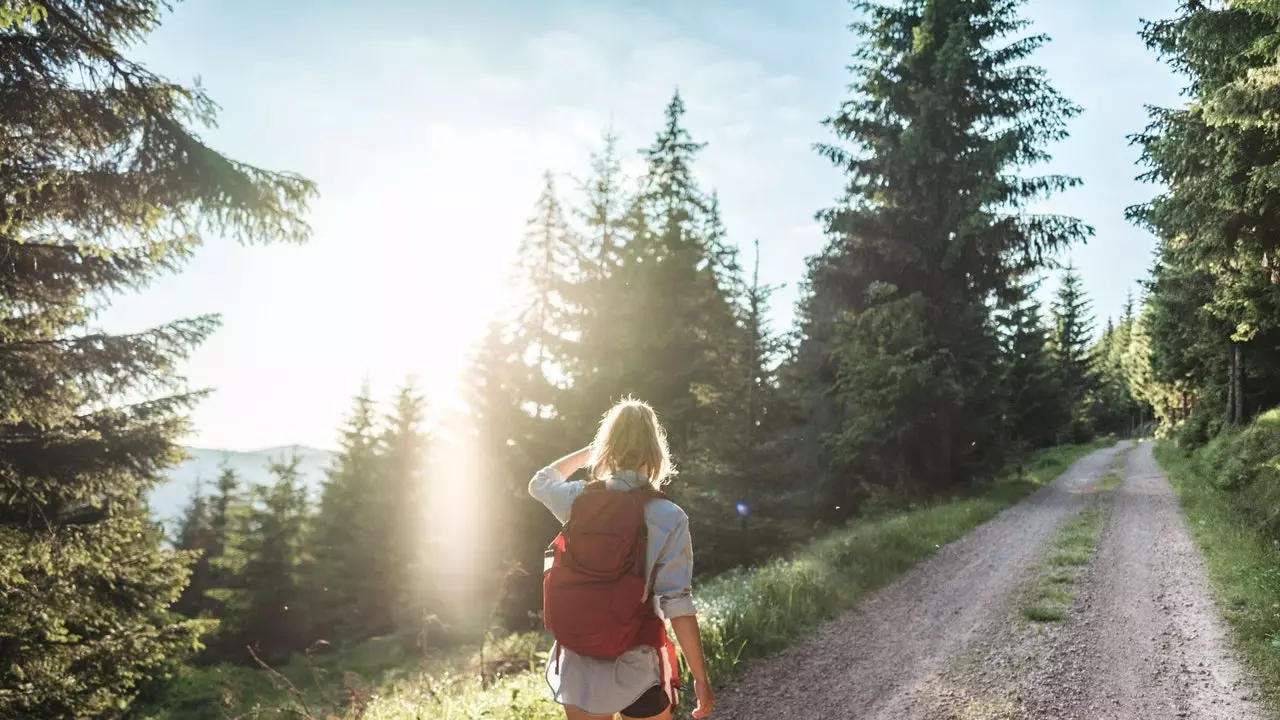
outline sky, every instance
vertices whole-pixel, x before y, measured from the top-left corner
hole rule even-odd
[[[453,383],[499,302],[507,268],[548,169],[568,196],[608,127],[616,133],[630,170],[661,124],[664,106],[677,87],[685,99],[687,127],[706,146],[695,169],[705,187],[717,189],[729,235],[746,249],[760,240],[762,280],[786,286],[775,295],[774,324],[788,329],[806,259],[825,242],[814,215],[841,194],[841,174],[811,148],[832,138],[820,124],[847,96],[847,65],[858,40],[847,28],[854,11],[844,0],[653,0],[471,0],[465,3],[436,0],[293,0],[283,3],[237,0],[185,0],[131,56],[172,80],[199,83],[221,107],[218,127],[200,132],[210,145],[233,158],[270,169],[295,171],[317,182],[320,194],[309,210],[313,239],[302,246],[244,247],[212,237],[184,272],[117,301],[102,321],[111,330],[139,329],[186,316],[218,312],[224,326],[191,357],[184,373],[194,385],[215,390],[196,410],[189,445],[244,450],[295,444],[328,447],[364,380],[378,397],[388,397],[413,374],[440,408],[451,402]],[[1029,0],[1025,16],[1053,40],[1034,57],[1058,89],[1085,109],[1043,170],[1078,175],[1085,184],[1033,208],[1079,216],[1095,228],[1097,236],[1065,257],[1080,269],[1100,321],[1117,314],[1150,266],[1154,238],[1124,221],[1124,207],[1150,198],[1158,189],[1136,181],[1138,152],[1126,138],[1146,125],[1145,105],[1177,105],[1181,83],[1137,37],[1141,20],[1172,16],[1177,0]]]

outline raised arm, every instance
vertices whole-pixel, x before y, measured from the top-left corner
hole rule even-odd
[[[549,466],[537,472],[529,483],[528,490],[531,496],[545,505],[561,523],[567,522],[573,501],[586,485],[581,481],[568,482],[567,478],[585,465],[589,457],[591,448],[589,446],[556,460]]]
[[[579,450],[569,454],[555,461],[551,467],[555,468],[565,479],[586,465],[593,449],[590,445]]]

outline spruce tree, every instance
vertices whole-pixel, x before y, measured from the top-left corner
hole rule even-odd
[[[1024,63],[1046,39],[1037,35],[1008,40],[1026,27],[1015,0],[910,0],[900,3],[856,2],[864,19],[853,28],[866,41],[854,60],[855,94],[828,123],[843,144],[820,147],[821,153],[847,172],[846,200],[822,214],[830,240],[826,251],[811,264],[804,341],[827,345],[811,360],[820,382],[835,382],[830,427],[818,429],[828,440],[832,504],[849,509],[862,484],[924,489],[947,487],[994,467],[1000,445],[1000,407],[984,389],[994,380],[998,345],[990,317],[990,302],[1003,298],[1017,279],[1042,267],[1050,256],[1091,232],[1076,219],[1023,213],[1029,201],[1076,184],[1074,177],[1018,175],[1018,169],[1048,159],[1046,145],[1065,136],[1065,122],[1079,111],[1049,85],[1042,70]],[[814,356],[801,347],[800,360]]]
[[[1052,309],[1054,328],[1051,339],[1058,380],[1066,394],[1070,415],[1064,439],[1079,441],[1087,439],[1092,431],[1089,426],[1085,403],[1097,387],[1096,359],[1092,350],[1093,342],[1094,318],[1091,312],[1091,302],[1084,293],[1081,277],[1072,265],[1068,265],[1063,271]]]
[[[780,287],[761,283],[760,274],[760,242],[756,239],[754,262],[750,285],[746,288],[743,315],[744,337],[746,348],[743,366],[745,373],[745,445],[742,449],[748,455],[761,449],[762,444],[775,428],[770,412],[776,403],[777,391],[777,366],[786,347],[785,338],[774,330],[769,318],[771,296]]]
[[[1014,289],[996,314],[1001,362],[999,387],[1004,407],[1005,434],[1014,447],[1039,448],[1052,445],[1070,417],[1068,404],[1049,350],[1049,334],[1041,315],[1041,305],[1033,298],[1037,284],[1028,282]]]
[[[1171,387],[1177,395],[1175,402],[1155,403],[1164,425],[1168,427],[1188,419],[1192,410],[1200,420],[1182,438],[1196,443],[1206,441],[1222,424],[1225,416],[1217,411],[1231,394],[1229,386],[1232,345],[1228,340],[1232,331],[1231,323],[1211,311],[1215,281],[1213,273],[1185,258],[1186,249],[1162,240],[1159,250],[1159,260],[1148,283],[1148,298],[1143,327],[1147,345],[1146,358],[1134,358],[1135,367],[1151,374],[1141,381],[1149,398],[1154,388]]]
[[[426,610],[426,586],[440,581],[431,568],[437,548],[428,546],[428,542],[435,540],[431,521],[433,509],[427,504],[430,499],[426,483],[427,437],[425,426],[425,400],[410,380],[398,391],[392,412],[387,418],[382,445],[380,484],[373,489],[373,503],[376,552],[369,560],[375,569],[375,584],[367,590],[370,602],[368,631],[372,634],[383,634],[395,630],[397,606],[408,604],[411,610]]]
[[[542,192],[528,222],[526,234],[518,249],[511,285],[519,289],[514,301],[519,310],[510,327],[514,332],[514,341],[522,346],[525,364],[528,368],[522,393],[526,400],[535,404],[539,415],[549,412],[556,399],[557,383],[553,378],[564,375],[568,328],[578,312],[565,298],[576,279],[571,274],[578,268],[583,240],[571,231],[551,173],[547,171]]]
[[[208,577],[202,603],[209,616],[220,621],[217,630],[204,638],[205,651],[198,658],[203,661],[243,658],[243,647],[235,647],[236,639],[225,625],[232,614],[229,604],[242,587],[238,573],[241,563],[236,555],[236,549],[244,546],[243,534],[250,506],[241,492],[241,485],[237,472],[225,464],[220,470],[215,486],[215,493],[209,501],[210,543],[207,551]]]
[[[1188,79],[1188,105],[1177,109],[1153,108],[1150,127],[1136,137],[1149,171],[1144,178],[1163,184],[1166,190],[1148,203],[1131,209],[1131,217],[1162,239],[1162,263],[1176,262],[1175,274],[1207,273],[1211,293],[1202,307],[1223,325],[1217,351],[1201,355],[1201,369],[1216,368],[1221,377],[1196,388],[1201,412],[1214,405],[1222,409],[1223,424],[1241,423],[1254,409],[1280,402],[1280,388],[1267,369],[1280,360],[1276,348],[1280,333],[1280,286],[1276,269],[1280,224],[1273,209],[1279,196],[1280,125],[1269,110],[1277,85],[1276,41],[1280,38],[1280,13],[1272,2],[1244,0],[1230,3],[1185,3],[1175,18],[1146,24],[1142,34],[1148,45]]]
[[[298,458],[271,462],[269,469],[275,479],[272,485],[253,487],[253,504],[247,514],[239,547],[234,548],[238,589],[232,594],[231,613],[226,624],[229,642],[234,644],[237,661],[250,662],[253,656],[269,664],[280,662],[308,645],[308,625],[304,610],[305,594],[302,571],[307,561],[305,555],[308,508],[306,494],[298,476]]]
[[[623,173],[617,151],[617,138],[610,131],[604,134],[602,149],[591,156],[591,174],[582,185],[583,202],[575,213],[583,225],[581,250],[576,255],[576,267],[566,275],[573,280],[565,290],[567,302],[574,313],[571,320],[576,339],[561,358],[573,391],[561,394],[557,401],[557,414],[562,419],[564,435],[572,437],[587,437],[593,432],[602,408],[607,405],[616,389],[612,379],[616,374],[615,364],[626,361],[609,352],[620,343],[618,335],[623,330],[618,324],[628,298],[617,280],[629,228],[634,229],[636,206],[629,188],[632,183]]]
[[[692,171],[697,154],[706,144],[694,141],[683,122],[686,107],[677,91],[666,108],[664,125],[650,146],[640,151],[647,161],[642,191],[637,199],[622,260],[612,291],[622,311],[614,321],[620,324],[620,342],[615,353],[619,371],[611,395],[633,394],[650,400],[663,416],[675,451],[704,460],[717,433],[717,397],[735,382],[735,366],[742,359],[730,350],[740,346],[735,299],[725,273],[733,265],[723,253],[724,237],[716,206],[699,185]]]
[[[244,511],[243,500],[240,489],[241,485],[238,473],[231,467],[222,465],[215,487],[216,492],[210,503],[210,528],[212,539],[210,554],[211,560],[223,556],[227,548],[237,542],[234,533],[237,521]],[[221,581],[222,575],[215,562],[213,587],[226,587]]]
[[[619,234],[625,217],[628,200],[626,191],[627,179],[623,173],[617,151],[617,137],[610,130],[602,136],[603,147],[591,155],[591,175],[582,185],[585,205],[576,212],[585,225],[583,251],[577,255],[581,264],[578,277],[600,281],[608,277],[617,261],[618,248],[621,241]]]
[[[361,639],[367,636],[370,624],[369,603],[375,583],[379,582],[374,561],[379,549],[374,540],[384,523],[374,508],[373,490],[385,469],[380,459],[381,445],[375,404],[366,382],[353,402],[353,406],[340,435],[338,454],[326,474],[310,541],[310,558],[306,571],[308,591],[308,613],[314,635],[336,644]]]
[[[202,482],[198,478],[190,502],[184,510],[176,536],[176,548],[190,554],[193,559],[187,584],[173,607],[174,611],[188,617],[199,617],[211,609],[206,593],[213,587],[213,572],[211,562],[216,537],[212,522],[212,511],[208,500],[205,496]]]
[[[1184,380],[1173,381],[1157,376],[1152,360],[1153,349],[1148,329],[1155,314],[1150,306],[1146,306],[1135,318],[1130,335],[1129,346],[1124,357],[1124,371],[1131,395],[1140,405],[1151,409],[1151,414],[1143,419],[1144,423],[1155,419],[1166,426],[1171,426],[1182,421],[1190,409],[1188,405],[1188,383]]]
[[[247,243],[303,240],[308,230],[298,217],[314,188],[305,179],[266,171],[226,158],[202,143],[193,128],[211,124],[216,106],[201,91],[169,82],[124,56],[124,49],[145,37],[160,21],[162,5],[150,0],[41,2],[47,13],[41,20],[0,28],[0,279],[0,476],[0,575],[4,578],[0,617],[0,717],[113,717],[121,714],[140,687],[192,649],[196,626],[175,620],[169,609],[185,585],[187,558],[162,546],[162,536],[143,503],[146,492],[182,454],[176,442],[188,429],[185,412],[201,396],[185,387],[173,369],[217,326],[216,318],[204,317],[128,334],[109,334],[95,327],[96,314],[113,293],[140,289],[157,276],[180,269],[210,232]]]

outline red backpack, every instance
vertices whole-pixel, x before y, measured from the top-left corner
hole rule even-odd
[[[667,496],[644,483],[642,487],[631,491],[608,490],[603,481],[592,481],[574,501],[568,522],[547,549],[543,583],[544,623],[559,645],[583,656],[613,660],[630,649],[644,644],[661,649],[667,641],[665,626],[654,612],[646,589],[647,528],[643,511],[649,501]]]

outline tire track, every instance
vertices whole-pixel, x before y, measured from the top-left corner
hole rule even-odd
[[[1077,596],[1064,622],[1042,625],[1015,622],[1015,607],[1011,607],[1003,629],[975,643],[964,661],[948,669],[932,685],[934,701],[908,717],[935,720],[1262,720],[1268,716],[1232,651],[1224,626],[1213,604],[1202,561],[1179,510],[1176,497],[1153,459],[1151,443],[1143,443],[1126,457],[1124,483],[1105,501],[1111,503],[1108,523],[1092,561],[1079,580]]]
[[[1007,600],[1062,519],[1084,507],[1095,479],[1105,473],[1122,444],[1085,456],[1051,484],[949,545],[887,586],[869,595],[858,607],[824,624],[819,630],[773,657],[749,662],[742,678],[722,694],[716,716],[729,719],[834,717],[882,720],[940,716],[918,714],[936,700],[935,680],[979,638],[993,635],[1007,622]]]

